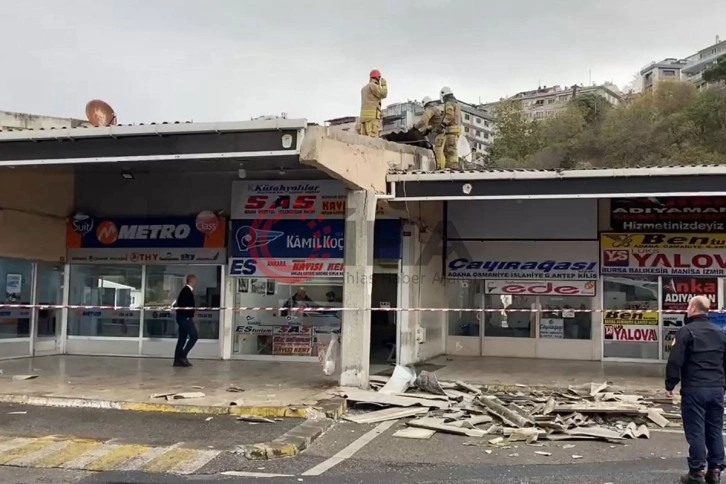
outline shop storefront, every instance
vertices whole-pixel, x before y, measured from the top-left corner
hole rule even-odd
[[[209,211],[190,217],[132,218],[98,217],[77,213],[68,223],[67,255],[69,266],[68,289],[67,354],[80,354],[168,356],[173,355],[177,331],[174,312],[169,311],[188,274],[197,275],[195,294],[197,306],[207,308],[223,307],[224,264],[226,259],[226,224],[224,219]],[[195,357],[217,358],[221,356],[219,309],[201,309],[195,317],[200,339],[195,348]]]
[[[295,182],[236,182],[233,187],[228,273],[235,307],[233,317],[232,358],[265,359],[271,358],[305,361],[317,358],[319,343],[326,343],[332,334],[340,334],[342,319],[341,306],[345,280],[344,245],[346,193],[341,183],[333,181],[299,181]],[[399,219],[376,220],[374,231],[374,258],[378,269],[393,266],[398,274],[401,255],[401,224]],[[387,316],[384,327],[391,335],[394,346],[396,339],[396,320]],[[372,318],[381,318],[374,311]],[[325,308],[311,312],[311,308]]]
[[[60,338],[62,315],[62,309],[54,309],[23,307],[0,307],[0,358],[24,356],[56,354],[61,351]],[[0,258],[0,284],[3,284],[2,301],[4,305],[61,305],[63,298],[63,283],[64,265],[29,261],[20,259]]]
[[[592,311],[598,308],[597,297],[598,262],[596,242],[463,241],[449,244],[449,255],[447,259],[447,275],[451,307],[466,308],[470,310],[449,314],[449,337],[447,341],[447,353],[469,355],[545,358],[596,359],[598,337]],[[478,313],[470,309],[482,309]]]

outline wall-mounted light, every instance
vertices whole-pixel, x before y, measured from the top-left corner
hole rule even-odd
[[[246,178],[246,171],[242,163],[239,164],[238,173],[238,178],[242,179]]]
[[[121,176],[125,179],[130,180],[134,179],[134,175],[129,171],[125,170],[121,172]]]

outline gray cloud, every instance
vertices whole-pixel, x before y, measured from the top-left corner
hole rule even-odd
[[[726,1],[704,0],[696,5],[673,0],[615,0],[597,3],[568,0],[495,2],[491,0],[370,0],[366,2],[331,0],[268,0],[264,2],[168,0],[109,0],[103,3],[81,0],[6,2],[0,10],[0,27],[5,41],[0,78],[0,109],[47,114],[82,117],[85,101],[100,96],[116,108],[121,122],[143,122],[163,120],[235,120],[282,112],[316,121],[357,113],[359,92],[371,68],[379,68],[390,82],[390,103],[436,94],[442,85],[450,85],[461,99],[489,101],[541,85],[587,83],[590,69],[593,81],[624,84],[645,64],[664,57],[689,55],[713,42],[726,17]]]

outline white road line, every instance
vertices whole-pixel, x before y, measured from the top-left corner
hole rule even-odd
[[[197,457],[179,464],[169,471],[170,473],[183,474],[191,474],[206,464],[219,455],[222,451],[212,450],[204,450],[197,453]]]
[[[74,460],[65,463],[60,467],[67,469],[84,469],[89,464],[95,460],[104,456],[116,450],[119,446],[115,445],[102,444],[97,447],[83,454]]]
[[[0,442],[0,453],[1,453],[23,446],[28,443],[32,442],[32,439],[26,438],[16,438],[4,442]]]
[[[318,476],[347,459],[351,457],[369,443],[396,423],[398,421],[393,420],[384,422],[365,434],[348,446],[329,459],[315,466],[302,474],[302,476]]]
[[[116,469],[119,471],[127,471],[136,470],[157,457],[178,446],[180,444],[176,444],[170,447],[154,447],[150,448],[143,453],[127,461]]]
[[[282,474],[262,473],[254,472],[232,471],[226,471],[221,473],[222,475],[231,476],[245,477],[264,478],[292,477],[295,475]]]
[[[49,445],[33,453],[15,459],[5,464],[7,465],[12,466],[26,467],[32,465],[36,460],[41,459],[61,450],[69,445],[71,441],[62,441],[56,442],[49,443]]]

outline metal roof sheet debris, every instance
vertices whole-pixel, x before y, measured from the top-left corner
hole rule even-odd
[[[351,402],[376,406],[382,409],[349,417],[345,420],[360,423],[372,423],[388,420],[402,420],[410,427],[430,432],[400,431],[399,437],[426,439],[439,432],[471,437],[476,440],[462,442],[466,445],[485,446],[503,449],[512,448],[513,443],[522,442],[526,445],[545,447],[559,441],[596,440],[613,443],[621,443],[627,439],[650,438],[650,427],[679,427],[681,417],[674,411],[669,412],[655,406],[674,402],[631,394],[609,387],[606,382],[569,387],[563,390],[550,390],[520,386],[510,386],[510,391],[474,385],[460,381],[452,382],[440,381],[432,372],[423,372],[417,377],[413,375],[413,389],[388,395],[379,391],[343,388],[338,392]],[[375,378],[372,386],[380,388],[394,381],[411,382],[409,375],[410,368],[401,367],[398,374],[406,377],[402,379]],[[575,447],[571,444],[562,447],[568,449]]]

